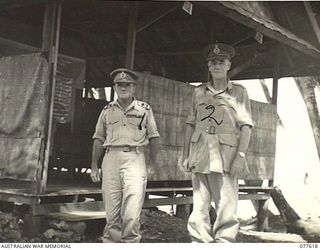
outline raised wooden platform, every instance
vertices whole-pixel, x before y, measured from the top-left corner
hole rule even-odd
[[[84,184],[76,186],[71,183],[61,183],[49,184],[45,193],[39,194],[32,193],[29,187],[31,183],[23,182],[13,183],[9,181],[2,181],[0,184],[0,200],[30,205],[30,214],[33,216],[44,216],[63,220],[72,221],[87,220],[104,218],[105,214],[102,199],[102,194],[100,186],[91,184]],[[153,187],[147,188],[145,201],[143,207],[148,208],[167,205],[187,205],[193,203],[192,196],[192,186],[184,187]],[[273,188],[271,187],[251,186],[239,185],[239,200],[256,200],[260,202],[261,206],[271,197],[270,193]]]

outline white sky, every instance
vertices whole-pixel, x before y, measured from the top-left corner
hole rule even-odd
[[[278,127],[277,134],[277,149],[274,185],[279,187],[282,191],[286,199],[289,203],[301,217],[320,216],[320,185],[318,184],[320,177],[320,165],[311,127],[306,107],[293,78],[283,78],[279,80],[278,93],[278,102],[277,109],[284,126],[283,128]],[[258,101],[266,102],[265,96],[258,80],[247,80],[245,81],[237,81],[246,87],[248,91],[250,99]],[[270,93],[272,93],[272,78],[266,80]],[[243,213],[245,209],[239,205],[239,214]],[[271,203],[271,209],[277,213],[273,203]],[[320,100],[318,91],[316,91],[317,98]],[[309,177],[305,180],[306,173]]]

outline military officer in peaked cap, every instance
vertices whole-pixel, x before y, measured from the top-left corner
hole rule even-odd
[[[193,211],[189,218],[187,228],[193,240],[199,242],[235,242],[239,225],[236,215],[238,196],[238,173],[246,173],[248,170],[245,155],[251,135],[252,121],[250,103],[246,89],[242,86],[229,80],[227,74],[231,66],[231,59],[235,54],[235,49],[227,44],[215,43],[205,47],[204,53],[210,75],[210,81],[195,88],[192,99],[192,107],[186,121],[187,125],[183,154],[183,164],[186,170],[192,171],[193,195]],[[211,206],[215,207],[217,218],[212,226],[210,222],[209,210]]]
[[[98,170],[98,162],[100,158],[105,152],[102,164],[102,183],[103,201],[105,206],[107,223],[104,230],[103,242],[140,242],[141,236],[139,232],[140,224],[140,215],[144,199],[147,181],[147,172],[143,147],[150,143],[151,160],[155,161],[157,150],[157,139],[159,135],[153,113],[149,104],[135,99],[134,95],[138,76],[136,73],[128,69],[122,68],[113,71],[110,75],[113,80],[114,85],[114,89],[118,96],[118,99],[108,104],[102,111],[97,122],[95,132],[93,136],[94,141],[93,148],[91,168],[91,178],[93,182],[99,182],[101,177]]]

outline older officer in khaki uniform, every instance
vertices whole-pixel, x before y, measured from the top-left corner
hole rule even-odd
[[[193,193],[193,211],[188,221],[188,230],[194,242],[235,242],[239,225],[236,215],[238,196],[238,181],[237,177],[240,172],[248,171],[245,156],[251,134],[252,123],[250,103],[246,89],[240,85],[229,81],[227,73],[231,66],[231,59],[235,53],[234,48],[226,44],[216,43],[208,46],[204,51],[210,75],[210,81],[195,88],[192,100],[192,108],[186,121],[187,125],[183,156],[183,165],[188,171],[192,171]],[[217,217],[212,227],[209,214],[210,205],[216,208]]]
[[[140,242],[141,236],[139,232],[140,224],[140,214],[144,200],[147,180],[147,173],[143,148],[150,143],[151,147],[151,160],[155,161],[157,150],[157,139],[159,135],[151,107],[146,103],[135,99],[134,95],[136,84],[138,78],[137,74],[127,69],[121,68],[113,71],[110,75],[114,83],[114,89],[118,96],[117,100],[110,103],[103,109],[98,120],[93,138],[94,139],[92,160],[91,167],[91,178],[94,183],[100,181],[100,175],[98,169],[98,162],[100,157],[105,153],[102,164],[102,183],[103,199],[106,211],[106,217],[107,223],[104,231],[103,242]]]

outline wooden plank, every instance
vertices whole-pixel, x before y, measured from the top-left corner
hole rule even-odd
[[[271,197],[270,194],[241,194],[240,192],[239,196],[239,200],[267,200]]]
[[[192,204],[193,200],[193,197],[191,196],[188,196],[184,197],[179,197],[167,198],[151,199],[145,200],[143,207],[146,208],[158,206],[168,205],[175,204],[179,205],[186,204]]]
[[[61,213],[51,213],[45,216],[47,217],[60,220],[71,221],[81,221],[97,219],[102,219],[106,217],[105,211],[95,211],[83,212],[73,211],[75,212]]]
[[[102,201],[94,201],[90,202],[82,202],[64,203],[42,204],[34,206],[32,208],[31,214],[35,215],[36,216],[40,215],[44,215],[52,213],[80,213],[78,214],[85,212],[87,213],[93,211],[93,212],[98,211],[104,211],[104,205]]]
[[[100,194],[102,193],[101,189],[77,189],[79,190],[74,189],[71,189],[67,190],[62,190],[54,192],[47,193],[43,193],[38,196],[41,197],[46,197],[63,196],[69,196],[78,195],[95,194]]]
[[[38,199],[30,194],[31,195],[17,195],[9,193],[0,193],[0,200],[3,201],[18,203],[32,205],[37,204],[38,200]]]
[[[271,187],[267,186],[269,187],[255,186],[245,186],[239,185],[239,191],[251,191],[264,192],[264,191],[268,192],[272,190],[274,188],[272,187]]]
[[[149,193],[154,192],[152,193],[160,192],[164,192],[168,191],[172,192],[187,191],[191,191],[194,189],[191,187],[178,187],[174,188],[167,187],[163,188],[147,188],[146,192]]]

